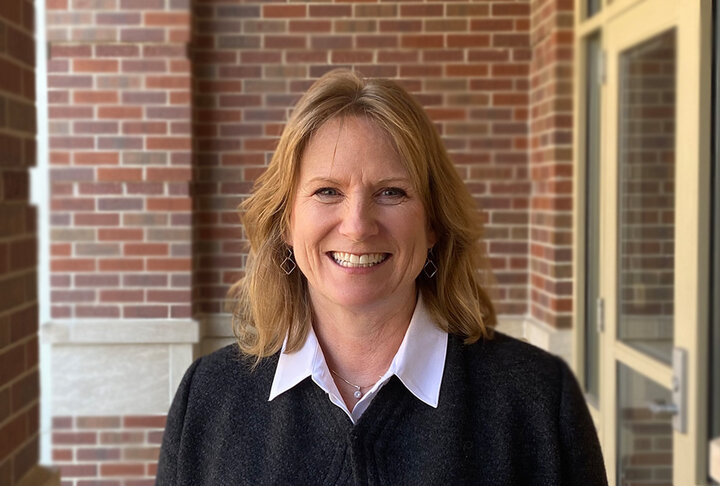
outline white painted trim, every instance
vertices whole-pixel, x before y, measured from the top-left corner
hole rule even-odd
[[[156,319],[130,320],[121,319],[117,320],[78,320],[68,321],[60,320],[52,321],[42,326],[41,331],[41,340],[53,345],[76,344],[168,344],[178,343],[195,344],[199,342],[200,335],[198,322],[194,320],[168,320]]]
[[[720,483],[720,436],[711,441],[709,446],[710,450],[710,455],[709,474],[712,479]]]
[[[49,163],[47,66],[48,57],[46,31],[46,0],[34,0],[35,50],[36,65],[35,70],[36,120],[37,133],[36,140],[36,165],[30,170],[30,199],[37,212],[37,287],[39,323],[49,322],[51,313],[50,286],[50,268]],[[49,344],[39,344],[40,404],[40,443],[39,460],[41,464],[52,464],[51,449],[52,407],[51,352]]]

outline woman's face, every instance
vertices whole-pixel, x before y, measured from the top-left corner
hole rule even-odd
[[[414,189],[409,176],[387,135],[371,121],[362,117],[352,116],[330,120],[322,126],[310,140],[301,160],[299,180],[293,203],[287,242],[293,249],[297,264],[307,279],[313,306],[338,307],[361,311],[388,305],[400,306],[415,298],[415,279],[423,268],[428,250],[435,243],[435,236],[428,228],[425,211],[420,196]]]

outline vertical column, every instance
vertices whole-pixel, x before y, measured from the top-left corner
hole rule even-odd
[[[537,332],[546,333],[571,327],[572,293],[572,84],[573,3],[557,0],[542,0],[533,5],[531,36],[533,54],[530,77],[531,143],[530,175],[532,182],[532,192],[530,216],[530,253],[531,323],[543,323],[550,326],[549,331],[541,326],[536,328]],[[564,340],[561,346],[570,347]],[[563,354],[569,353],[569,349],[564,349]]]
[[[0,484],[11,486],[18,484],[29,475],[38,462],[39,440],[39,396],[37,275],[36,211],[29,203],[29,169],[36,163],[35,66],[34,22],[33,3],[29,0],[6,0],[0,3],[0,103]]]
[[[189,1],[180,0],[47,0],[49,146],[51,194],[51,321],[45,330],[52,345],[50,374],[52,385],[52,458],[61,469],[64,484],[75,485],[98,481],[116,484],[125,478],[136,484],[152,484],[166,412],[179,380],[192,358],[192,347],[198,340],[197,324],[192,320],[191,269],[192,265],[191,132],[191,75],[188,44],[190,35]]]
[[[56,1],[48,12],[50,152],[51,163],[52,319],[107,319],[190,318],[190,226],[191,200],[187,191],[191,177],[190,94],[190,63],[186,56],[190,17],[186,7],[165,7],[165,0],[142,2],[127,0],[75,0],[70,4]]]

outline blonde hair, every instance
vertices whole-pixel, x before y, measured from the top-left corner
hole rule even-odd
[[[287,351],[301,348],[312,323],[312,311],[305,278],[298,269],[287,276],[280,266],[290,251],[284,239],[287,230],[303,152],[314,133],[328,120],[341,116],[363,116],[375,123],[388,134],[403,161],[417,191],[422,197],[429,223],[438,238],[432,252],[437,274],[429,279],[422,271],[416,281],[428,309],[441,329],[464,338],[467,344],[490,336],[496,321],[495,311],[483,284],[489,275],[480,241],[482,225],[474,201],[449,158],[435,127],[419,104],[397,82],[381,79],[364,79],[349,70],[334,70],[319,78],[297,103],[285,127],[267,170],[256,181],[252,195],[240,205],[241,218],[250,245],[245,274],[229,291],[233,306],[233,329],[241,351],[259,358],[277,353],[287,335]]]

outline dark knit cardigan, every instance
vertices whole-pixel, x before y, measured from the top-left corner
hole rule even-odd
[[[605,470],[596,432],[579,386],[565,362],[537,348],[496,332],[495,338],[465,346],[459,338],[450,337],[438,408],[433,408],[416,399],[395,376],[380,390],[356,425],[309,378],[269,402],[268,397],[279,355],[264,359],[253,372],[234,344],[195,361],[185,374],[169,412],[158,468],[157,485],[492,485],[607,485]]]

